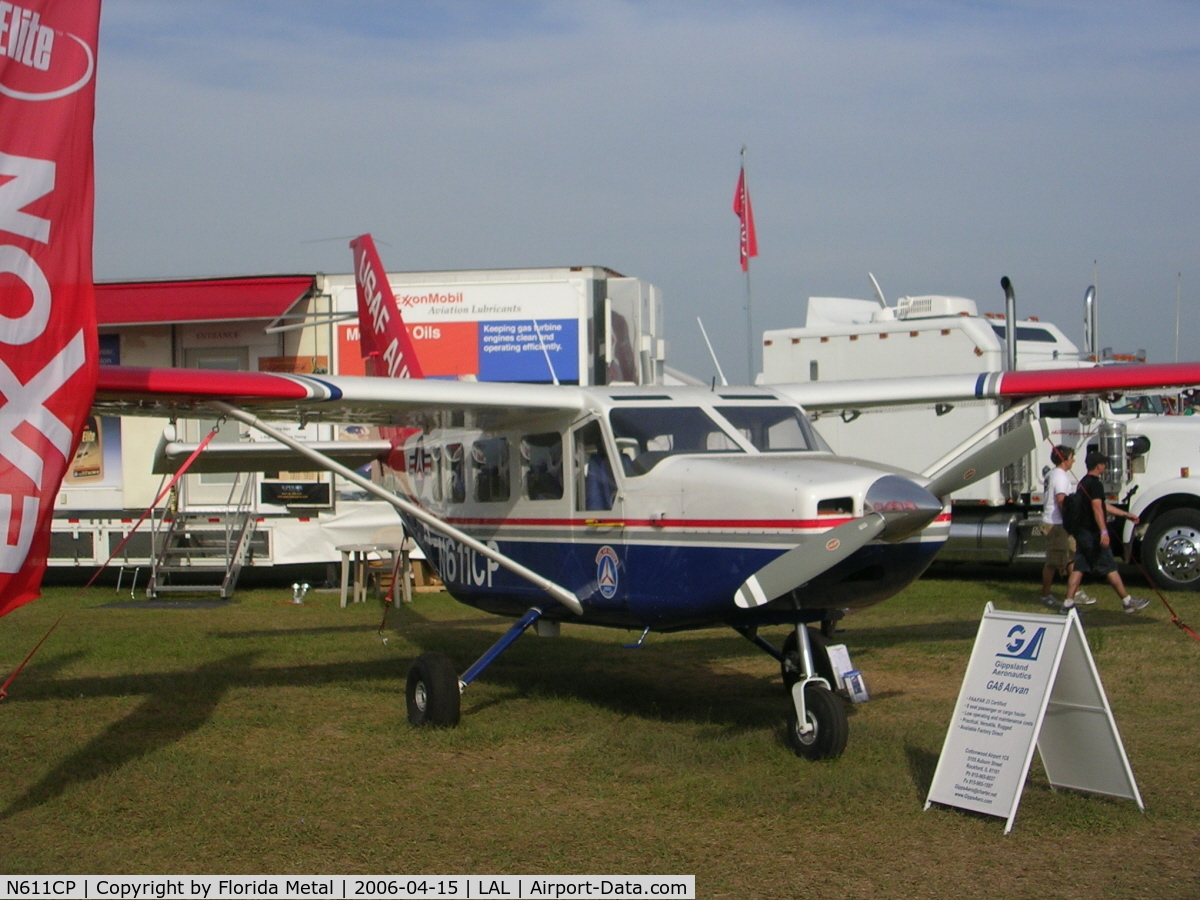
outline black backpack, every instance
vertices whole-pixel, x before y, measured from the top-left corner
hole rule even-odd
[[[1091,510],[1091,497],[1079,486],[1075,492],[1065,497],[1062,506],[1063,528],[1071,535],[1077,535],[1084,527]]]

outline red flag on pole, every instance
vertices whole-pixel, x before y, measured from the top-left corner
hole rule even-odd
[[[92,277],[93,187],[92,133],[100,0],[22,0],[0,3],[0,616],[37,597],[46,563],[54,503],[90,410],[97,376],[97,339]]]
[[[740,172],[733,202],[733,210],[740,220],[740,241],[739,248],[741,269],[744,273],[748,271],[750,257],[758,256],[758,252],[755,228],[750,198],[745,181],[745,171],[743,166]]]

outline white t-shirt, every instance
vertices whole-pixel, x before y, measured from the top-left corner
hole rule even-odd
[[[1048,476],[1042,519],[1045,524],[1056,525],[1063,525],[1062,513],[1056,501],[1057,495],[1062,494],[1071,495],[1075,490],[1075,486],[1067,472],[1056,466],[1051,471]]]

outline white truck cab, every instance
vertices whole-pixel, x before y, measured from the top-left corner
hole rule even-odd
[[[1110,499],[1140,517],[1137,527],[1126,521],[1121,538],[1126,561],[1139,561],[1156,583],[1168,589],[1200,589],[1200,418],[1171,414],[1159,396],[1128,396],[1106,400],[1058,398],[1039,403],[1031,411],[1047,422],[1050,439],[1033,453],[996,474],[954,494],[952,534],[938,560],[1006,562],[1040,559],[1045,551],[1039,528],[1051,447],[1062,443],[1077,448],[1076,478],[1083,476],[1083,459],[1090,448],[1102,449],[1113,460],[1105,477]],[[766,331],[763,337],[763,384],[992,372],[1005,368],[1008,323],[1002,314],[981,314],[973,299],[927,294],[900,299],[895,306],[851,298],[810,298],[805,327]],[[835,451],[921,472],[1005,411],[998,402],[983,401],[841,412],[816,416],[816,426]],[[1017,370],[1090,366],[1107,361],[1104,354],[1083,353],[1054,323],[1015,318]]]

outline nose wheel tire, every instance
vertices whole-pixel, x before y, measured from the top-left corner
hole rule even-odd
[[[461,694],[457,672],[447,657],[439,653],[425,653],[412,663],[408,673],[406,689],[406,698],[408,721],[415,726],[455,727],[459,722]]]
[[[1141,552],[1143,564],[1151,578],[1159,587],[1168,590],[1197,590],[1200,586],[1200,510],[1188,509],[1175,509],[1162,514],[1151,522],[1141,546]]]
[[[814,761],[837,758],[845,751],[848,735],[848,721],[843,703],[836,695],[818,684],[810,684],[805,690],[806,719],[814,727],[806,733],[800,733],[798,718],[794,704],[789,705],[787,729],[788,742],[798,756]]]

